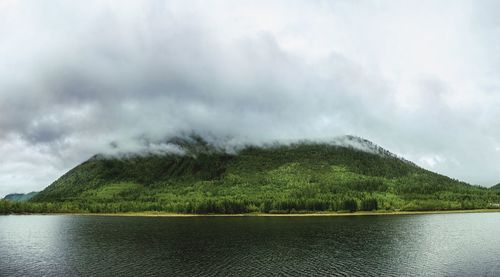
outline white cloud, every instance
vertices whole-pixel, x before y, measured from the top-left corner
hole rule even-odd
[[[499,183],[497,144],[500,138],[500,55],[496,48],[500,41],[500,23],[496,1],[340,1],[215,1],[209,6],[203,1],[121,1],[119,7],[112,1],[88,1],[82,2],[52,1],[48,3],[4,1],[0,4],[0,154],[3,158],[0,173],[0,195],[13,191],[25,192],[44,187],[67,170],[95,153],[108,151],[111,141],[136,150],[143,147],[133,141],[145,138],[155,141],[180,132],[194,130],[240,141],[262,142],[277,139],[325,139],[344,134],[360,135],[428,168],[469,182],[487,185]],[[167,145],[153,144],[160,152]]]
[[[419,159],[420,163],[427,167],[433,168],[438,164],[445,162],[446,162],[446,159],[438,155],[427,155],[429,156],[424,156]]]

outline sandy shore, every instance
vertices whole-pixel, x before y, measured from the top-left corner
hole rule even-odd
[[[65,214],[57,213],[57,215],[68,215],[91,216],[109,216],[132,217],[327,217],[350,216],[378,216],[401,215],[414,215],[437,214],[475,213],[496,213],[500,212],[500,209],[477,209],[475,210],[454,210],[432,211],[385,211],[363,212],[329,212],[307,213],[281,214],[256,213],[234,214],[182,214],[176,213],[154,212],[141,212],[119,213],[69,213]],[[53,214],[44,214],[47,215],[55,215]]]

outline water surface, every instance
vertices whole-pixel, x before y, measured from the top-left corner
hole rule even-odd
[[[190,276],[194,275],[215,276],[250,276],[273,275],[301,276],[306,275],[323,276],[500,276],[500,213],[485,213],[481,214],[457,214],[333,217],[201,217],[178,218],[76,216],[0,216],[0,276]]]

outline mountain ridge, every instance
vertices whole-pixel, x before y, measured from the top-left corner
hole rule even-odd
[[[2,199],[5,200],[16,202],[21,202],[28,201],[35,196],[39,192],[31,192],[29,193],[14,193],[8,194]]]
[[[405,210],[434,210],[488,208],[491,204],[500,202],[498,193],[478,186],[473,186],[424,169],[393,154],[368,140],[346,136],[343,142],[332,143],[318,142],[297,142],[284,145],[276,144],[264,146],[246,145],[234,153],[228,153],[221,148],[210,144],[200,137],[177,139],[176,145],[181,147],[185,153],[127,155],[119,158],[111,156],[95,156],[69,171],[32,199],[32,203],[55,203],[70,210],[97,212],[157,211],[185,213],[226,213],[269,212],[290,213],[306,211]]]

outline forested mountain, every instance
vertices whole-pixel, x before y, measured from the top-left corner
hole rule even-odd
[[[499,184],[492,186],[491,189],[496,190],[500,190],[500,182]]]
[[[4,201],[5,200],[16,202],[20,202],[27,201],[34,197],[38,192],[31,192],[29,193],[24,194],[20,193],[17,193],[9,194],[4,197]]]
[[[249,212],[282,213],[325,211],[388,210],[434,210],[488,208],[494,203],[500,202],[500,194],[492,190],[467,184],[423,169],[408,161],[401,159],[370,142],[356,137],[345,137],[332,143],[318,143],[308,142],[260,147],[247,146],[232,154],[212,146],[199,137],[180,139],[174,141],[186,154],[150,155],[129,155],[118,158],[97,155],[71,170],[30,200],[31,209],[91,212],[160,211],[187,213],[245,213]]]

